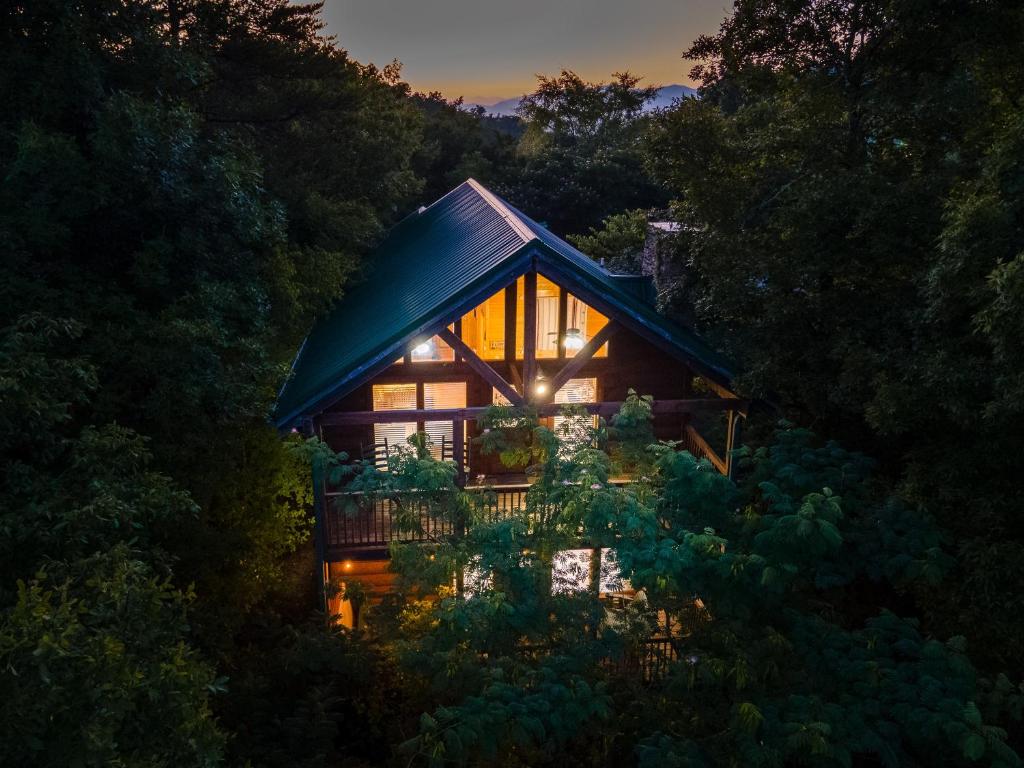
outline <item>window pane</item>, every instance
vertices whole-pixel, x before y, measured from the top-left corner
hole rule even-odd
[[[537,279],[537,321],[536,354],[538,359],[558,357],[558,333],[559,323],[558,316],[560,288],[554,283],[538,274]]]
[[[597,378],[582,378],[578,379],[571,379],[554,395],[554,402],[570,404],[577,403],[590,403],[597,402],[596,384]],[[556,414],[553,418],[553,430],[556,435],[562,436],[561,426],[567,421],[565,417]],[[570,454],[573,446],[563,445],[563,449]],[[598,422],[596,414],[592,419],[592,423],[595,428]]]
[[[567,321],[565,351],[566,357],[573,357],[581,347],[602,329],[608,323],[608,318],[573,295],[569,294],[567,298]],[[606,343],[595,353],[594,357],[606,357],[608,352],[608,344]]]
[[[537,358],[556,358],[558,353],[558,322],[559,286],[538,274],[536,308],[537,316],[535,344]],[[524,359],[525,297],[525,279],[521,276],[517,283],[517,322],[516,359]]]
[[[599,589],[601,593],[630,591],[632,588],[629,580],[622,576],[617,559],[616,551],[612,549],[603,549],[602,554],[600,572],[600,584]]]
[[[504,359],[505,294],[503,289],[462,317],[462,340],[483,359]]]
[[[450,346],[437,336],[435,336],[414,347],[411,351],[411,357],[414,362],[425,361],[454,361],[454,352]],[[455,326],[449,326],[449,330],[453,330]]]
[[[403,410],[411,410],[416,409],[416,383],[403,384],[374,385],[372,391],[374,411]],[[406,445],[408,437],[416,433],[416,422],[399,423],[374,425],[374,443],[380,445],[386,442],[389,450]]]
[[[576,379],[571,379],[554,395],[554,403],[589,403],[596,402],[596,378],[580,378]]]
[[[424,407],[430,410],[466,407],[466,382],[434,382],[424,384]],[[435,459],[452,458],[453,430],[453,420],[444,421],[428,421],[424,423],[424,429],[431,444],[430,450]],[[442,456],[442,446],[447,446],[446,456]],[[465,438],[465,422],[463,422],[463,438]]]
[[[581,549],[577,550],[565,550],[556,552],[552,560],[552,594],[560,594],[583,591],[589,587],[590,577],[590,564],[592,551],[588,549]]]

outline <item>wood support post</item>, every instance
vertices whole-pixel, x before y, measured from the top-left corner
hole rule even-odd
[[[565,342],[567,327],[568,301],[568,293],[565,288],[560,286],[559,291],[558,318],[557,347],[557,358],[562,359],[566,358],[566,351]]]
[[[504,359],[510,365],[514,365],[516,359],[517,337],[517,282],[513,281],[510,285],[505,288],[505,299],[504,322],[505,327],[504,344]]]
[[[727,442],[725,459],[726,469],[725,475],[734,480],[735,466],[733,451],[739,447],[742,418],[738,411],[730,409],[728,413]]]
[[[524,394],[527,402],[531,402],[534,398],[535,383],[537,371],[536,356],[537,313],[536,305],[537,293],[537,274],[535,270],[525,273],[524,320],[524,366],[523,377],[525,390]]]

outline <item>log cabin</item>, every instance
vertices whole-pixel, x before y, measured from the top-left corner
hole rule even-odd
[[[276,406],[277,427],[318,436],[334,450],[386,467],[389,454],[415,433],[425,433],[433,456],[455,463],[458,481],[465,489],[489,489],[498,512],[522,505],[529,478],[476,449],[477,421],[492,403],[531,404],[550,425],[556,427],[563,404],[578,404],[596,417],[614,415],[630,389],[653,397],[654,433],[707,460],[721,473],[732,473],[731,451],[748,404],[733,391],[733,375],[727,361],[689,328],[682,327],[657,312],[651,276],[613,274],[471,178],[429,206],[418,209],[393,228],[367,263],[364,275],[314,327],[299,350]],[[322,473],[314,472],[318,574],[325,583],[356,578],[378,592],[388,589],[388,546],[416,536],[391,524],[387,503],[373,502],[357,515],[341,512],[334,498],[346,490],[329,487]],[[354,624],[351,606],[333,604],[344,623]],[[422,535],[445,534],[427,527]]]

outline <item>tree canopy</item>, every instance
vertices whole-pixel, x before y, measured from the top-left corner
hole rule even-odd
[[[653,91],[629,72],[591,83],[569,70],[540,78],[515,119],[494,120],[438,94],[412,93],[397,62],[381,68],[357,62],[322,28],[321,5],[269,0],[36,0],[0,6],[0,579],[0,764],[52,766],[539,765],[1019,765],[1024,568],[1020,515],[1024,160],[1024,13],[1015,3],[738,0],[720,30],[686,49],[702,92],[664,111],[645,112]],[[267,425],[278,389],[309,325],[363,278],[363,264],[388,226],[471,175],[495,186],[518,207],[615,269],[635,268],[654,207],[678,222],[662,309],[688,319],[741,364],[740,386],[776,411],[751,418],[735,481],[652,435],[649,399],[634,395],[607,425],[570,410],[556,435],[527,411],[493,409],[480,447],[532,468],[526,508],[496,520],[480,497],[458,487],[454,465],[432,459],[420,434],[382,471]],[[378,603],[356,582],[344,594],[361,608],[366,629],[346,630],[316,610],[311,469],[324,463],[370,498],[425,497],[430,514],[464,535],[390,552],[399,589]],[[602,580],[637,591],[629,605],[600,598]]]

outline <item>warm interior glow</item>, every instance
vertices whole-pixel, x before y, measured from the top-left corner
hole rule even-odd
[[[411,351],[411,357],[414,362],[433,361],[454,361],[454,351],[439,336],[435,336],[415,346]],[[448,329],[454,331],[454,325],[450,325]]]
[[[566,357],[572,357],[595,335],[607,324],[608,318],[570,293],[567,298],[567,330],[564,344]],[[595,353],[594,358],[606,357],[608,353],[608,344],[606,343]],[[571,334],[569,329],[575,329],[577,334]]]
[[[505,300],[504,289],[493,295],[462,318],[462,340],[483,359],[488,360],[504,359],[505,345]]]
[[[429,410],[459,408],[465,408],[467,403],[467,382],[425,382],[423,386],[424,400],[424,408]],[[424,429],[430,442],[430,452],[435,459],[454,458],[451,452],[454,432],[453,421],[424,421]],[[442,447],[448,445],[447,456],[442,456]],[[464,421],[462,425],[464,439],[466,425]]]
[[[373,411],[402,410],[412,410],[417,408],[417,394],[415,382],[404,384],[388,384],[374,385],[372,389]],[[390,424],[374,424],[374,443],[381,446],[386,442],[390,452],[391,448],[405,445],[409,436],[415,434],[417,426],[416,422],[406,422]]]
[[[559,357],[559,344],[564,349],[566,357],[572,357],[608,322],[608,318],[571,294],[566,293],[565,337],[559,341],[559,326],[560,296],[563,289],[542,275],[537,275],[537,289],[536,358],[541,359],[553,359]],[[486,360],[505,359],[505,289],[497,292],[461,318],[461,338],[477,355]],[[525,277],[519,277],[516,283],[516,329],[515,358],[520,361],[524,358],[525,298]],[[414,349],[414,359],[450,359],[451,350],[436,337],[432,341],[438,344],[438,352],[423,350],[419,357]],[[596,352],[595,357],[607,357],[608,347],[606,343]]]

